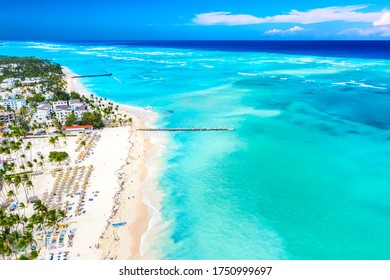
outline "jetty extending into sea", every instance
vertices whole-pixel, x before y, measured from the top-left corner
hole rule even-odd
[[[236,129],[232,128],[199,128],[193,127],[195,128],[140,128],[136,130],[143,131],[167,131],[171,132],[182,131],[233,131]]]
[[[107,74],[99,74],[87,75],[83,75],[73,76],[70,78],[80,78],[95,77],[100,77],[107,76],[111,76],[114,74],[110,73],[105,73]]]

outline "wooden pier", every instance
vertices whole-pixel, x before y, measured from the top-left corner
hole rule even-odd
[[[109,73],[105,74],[99,74],[89,75],[85,75],[73,76],[70,78],[80,78],[95,77],[99,77],[108,76],[112,76],[112,73]]]
[[[143,131],[166,131],[170,132],[185,131],[233,131],[236,129],[232,128],[140,128],[136,130]]]

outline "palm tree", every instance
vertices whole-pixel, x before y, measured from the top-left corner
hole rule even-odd
[[[48,209],[46,205],[39,199],[34,202],[34,207],[33,205],[34,210],[38,213],[36,214],[42,214],[46,216],[48,212]]]
[[[38,227],[36,228],[40,228],[44,230],[45,234],[47,233],[45,225],[46,218],[45,220],[46,214],[44,213],[35,213],[29,218],[30,224],[27,225],[28,228],[33,228],[35,224]]]
[[[32,148],[31,150],[32,145],[30,141],[28,142],[27,143],[25,149],[25,150],[29,150],[30,152],[30,162],[32,159]]]
[[[55,141],[59,144],[60,147],[59,137],[57,136],[54,137]]]
[[[18,189],[22,182],[22,179],[20,175],[18,174],[14,175],[13,176],[13,183],[16,189]],[[28,197],[26,189],[25,188],[26,202],[28,199]]]
[[[26,182],[26,186],[27,188],[31,188],[33,192],[33,196],[35,196],[35,191],[34,186],[31,180],[27,180]]]
[[[36,167],[36,171],[35,172],[39,171],[38,170],[38,160],[37,159],[33,159],[33,161]]]
[[[24,213],[23,214],[25,217],[25,211],[26,205],[22,202],[20,202],[18,206],[21,210],[22,208]]]
[[[18,231],[14,230],[16,231],[11,231],[9,235],[8,234],[8,239],[10,243],[10,244],[15,245],[17,244],[19,239],[20,239],[20,235],[19,231]],[[12,253],[14,253],[15,257],[16,260],[18,257],[18,251],[14,249],[11,249]],[[14,247],[13,245],[11,248]]]
[[[33,163],[29,161],[27,161],[27,166],[30,170],[31,171],[32,171],[33,165]]]
[[[12,200],[12,198],[16,198],[15,199],[18,203],[19,201],[13,190],[9,190],[7,194],[7,196],[8,200]]]
[[[29,255],[28,258],[30,260],[34,260],[38,258],[39,253],[40,252],[36,250],[32,250]]]
[[[49,139],[49,143],[53,145],[55,148],[56,141],[55,137],[50,137]]]
[[[24,240],[23,245],[26,246],[25,248],[27,248],[27,246],[32,245],[38,246],[36,245],[38,245],[36,241],[33,236],[32,232],[30,231],[25,231],[22,239]],[[27,255],[26,253],[25,255]]]
[[[43,171],[43,167],[44,163],[45,162],[41,161],[40,160],[39,165]]]
[[[51,210],[49,210],[48,213],[46,221],[46,225],[52,228],[56,227],[58,224],[60,220],[60,218],[57,213],[57,210],[53,209]]]
[[[67,213],[67,210],[59,210],[57,211],[58,213],[58,217],[59,221],[63,221],[63,220],[65,217]]]

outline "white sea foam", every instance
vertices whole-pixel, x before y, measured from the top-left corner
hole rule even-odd
[[[225,59],[213,58],[199,58],[196,60],[201,61],[217,62],[226,62]]]
[[[164,51],[143,51],[127,50],[123,50],[120,52],[133,55],[137,55],[156,56],[181,56],[190,55],[193,53],[189,52],[182,52]]]
[[[122,81],[117,78],[113,76],[112,77],[112,78],[120,83],[122,83]]]
[[[375,88],[376,89],[387,90],[387,88],[385,87],[371,85],[363,83],[359,83],[357,84],[361,87]]]
[[[162,81],[165,79],[161,77],[153,77],[145,75],[139,75],[140,78],[144,80],[149,80],[158,81]]]
[[[263,60],[257,60],[249,61],[246,63],[251,64],[258,64],[273,63],[285,63],[286,61],[279,60],[265,59]]]
[[[309,68],[305,68],[303,69],[296,69],[292,70],[290,69],[280,70],[264,71],[263,74],[272,75],[289,75],[302,76],[300,75],[306,76],[322,74],[333,74],[341,72],[346,70],[342,68],[338,69],[327,69]]]
[[[143,202],[147,205],[150,217],[147,230],[141,237],[140,250],[140,256],[150,259],[157,259],[162,257],[162,253],[161,246],[155,242],[161,242],[169,239],[169,235],[164,236],[165,229],[170,225],[164,220],[160,211],[163,194],[157,183],[157,179],[159,178],[161,170],[160,165],[162,161],[162,157],[165,152],[167,144],[169,141],[167,134],[160,133],[159,134],[155,134],[149,138],[152,145],[153,143],[153,151],[148,158],[148,162],[144,165],[148,170],[148,175],[143,184],[142,192]],[[151,122],[146,125],[151,125]]]
[[[352,81],[344,82],[332,82],[333,85],[339,85],[346,86],[344,85],[352,86],[356,86],[368,88],[372,88],[376,89],[387,90],[387,87],[379,86],[372,85],[361,82],[356,82],[358,81],[350,80]]]
[[[225,113],[224,112],[223,117],[234,116],[238,116],[251,115],[262,118],[273,117],[279,116],[282,112],[281,110],[271,109],[257,109],[249,107],[241,107],[231,112]]]
[[[132,57],[116,56],[112,56],[113,59],[118,60],[136,61],[140,61],[144,62],[148,60],[145,59],[136,57]]]
[[[336,61],[328,59],[318,59],[312,62],[315,62],[313,63],[320,64],[327,64],[333,66],[347,66],[347,63],[344,61]]]
[[[257,76],[257,74],[253,73],[239,72],[236,73],[243,76]]]
[[[348,83],[346,82],[332,82],[333,85],[345,85]]]
[[[93,50],[91,51],[102,50],[111,50],[115,48],[113,47],[96,47],[92,48],[88,48],[86,49],[90,51]]]
[[[76,53],[86,55],[94,54],[94,52],[86,51],[76,51]]]
[[[69,47],[64,47],[60,45],[51,44],[39,43],[33,43],[33,45],[27,46],[26,47],[26,48],[43,49],[50,51],[61,51],[72,50],[76,50],[75,48]]]
[[[186,62],[180,61],[173,61],[161,59],[162,60],[149,59],[140,57],[132,56],[131,57],[127,56],[111,56],[113,59],[118,60],[134,61],[147,62],[152,63],[170,65],[175,66],[186,66],[187,64]]]
[[[188,64],[185,62],[177,61],[161,60],[148,60],[146,61],[160,64],[175,65],[177,65],[184,66]]]

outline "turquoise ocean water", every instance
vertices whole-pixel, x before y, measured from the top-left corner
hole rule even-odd
[[[378,59],[281,54],[258,52],[242,52],[118,45],[15,42],[5,42],[0,49],[0,55],[35,56],[54,60],[80,74],[112,72],[115,78],[94,78],[82,80],[86,87],[98,95],[121,103],[143,107],[149,105],[160,114],[159,126],[176,127],[235,127],[235,132],[172,133],[164,159],[165,166],[159,184],[164,195],[162,211],[164,219],[170,222],[169,241],[156,242],[153,246],[163,246],[163,259],[390,259],[390,60]]]

